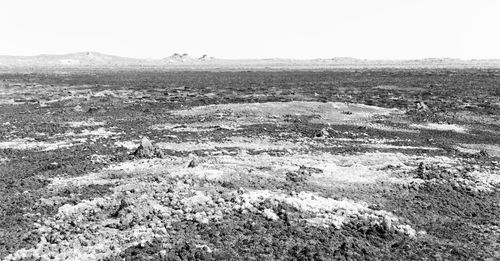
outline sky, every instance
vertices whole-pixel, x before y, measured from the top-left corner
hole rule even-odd
[[[366,59],[391,59],[450,58],[477,59],[500,58],[500,0],[301,0],[88,0],[1,0],[0,5],[0,55],[21,55],[60,54],[85,51],[94,51],[121,56],[141,58],[162,58],[175,53],[187,53],[195,58],[205,54],[220,58],[295,58],[300,59],[346,57]]]

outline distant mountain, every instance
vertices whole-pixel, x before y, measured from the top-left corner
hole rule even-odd
[[[147,63],[149,62],[148,60],[122,57],[104,54],[96,52],[80,52],[78,53],[60,55],[50,55],[26,56],[0,56],[0,65],[5,66],[27,66],[31,67],[62,66],[112,66],[135,65]]]
[[[5,68],[31,68],[67,68],[109,68],[132,67],[185,68],[216,68],[241,69],[245,68],[310,69],[339,68],[455,68],[473,67],[494,68],[500,68],[500,60],[491,59],[489,60],[464,60],[449,58],[432,58],[416,60],[369,60],[346,57],[341,57],[325,59],[312,59],[308,60],[275,58],[265,59],[219,59],[205,55],[198,58],[194,58],[185,53],[181,54],[177,53],[162,59],[143,59],[131,58],[109,55],[96,52],[81,52],[59,55],[17,56],[0,56],[0,67]]]
[[[194,62],[195,60],[195,59],[191,57],[186,53],[183,54],[175,53],[174,54],[168,57],[164,58],[160,60],[161,63],[165,63],[169,64],[174,63],[185,63]]]

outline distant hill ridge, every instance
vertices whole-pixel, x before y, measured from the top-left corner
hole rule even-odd
[[[34,56],[16,56],[0,55],[0,67],[166,67],[173,66],[212,67],[271,67],[283,68],[287,67],[300,68],[318,68],[341,67],[492,67],[496,68],[500,67],[500,60],[496,59],[476,60],[465,60],[450,58],[431,58],[416,60],[368,60],[346,57],[342,57],[323,59],[311,59],[307,60],[275,58],[265,59],[220,59],[204,55],[198,58],[194,58],[185,53],[181,54],[177,53],[162,59],[147,59],[123,57],[95,52],[77,52],[79,53],[61,54],[45,54]]]

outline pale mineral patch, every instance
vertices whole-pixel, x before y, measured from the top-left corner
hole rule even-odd
[[[125,149],[129,150],[136,150],[139,145],[139,141],[116,141],[115,144],[115,146],[127,148]]]
[[[44,141],[37,141],[31,138],[24,138],[22,139],[19,138],[7,141],[0,142],[0,149],[7,149],[30,150],[40,150],[45,151],[56,150],[62,148],[66,148],[76,145],[68,140],[48,142]]]
[[[466,127],[457,125],[455,124],[447,124],[431,123],[428,123],[424,124],[410,124],[409,126],[410,128],[423,129],[430,130],[447,131],[451,131],[459,133],[467,133],[468,129]]]
[[[151,129],[158,130],[167,130],[175,132],[207,132],[219,129],[230,130],[237,130],[241,129],[234,124],[230,124],[222,122],[218,122],[214,121],[208,122],[199,122],[179,125],[167,123],[151,125]]]
[[[7,158],[0,157],[0,165],[5,163],[9,161],[9,159]]]
[[[167,130],[177,132],[201,132],[210,131],[210,128],[206,128],[195,126],[194,127],[195,124],[178,125],[166,123],[162,123],[164,124],[156,124],[152,126],[151,125],[151,129],[156,130]]]
[[[474,171],[470,173],[468,173],[469,176],[474,178],[475,180],[485,184],[493,185],[492,186],[500,184],[500,172],[496,171]]]
[[[420,87],[409,87],[390,85],[381,85],[373,87],[374,89],[391,90],[409,91],[424,91],[427,89]]]
[[[381,222],[388,220],[395,223],[399,221],[397,217],[391,213],[386,211],[369,209],[367,204],[363,202],[356,202],[349,200],[338,200],[322,197],[310,192],[301,192],[293,196],[267,190],[254,190],[240,196],[244,206],[248,206],[249,209],[255,211],[252,207],[255,203],[259,203],[266,200],[283,203],[289,205],[302,212],[308,213],[311,217],[306,219],[310,225],[320,225],[324,226],[332,225],[340,229],[344,223],[348,221],[350,217],[359,216]],[[260,213],[267,218],[276,220],[278,217],[267,209]],[[400,230],[406,234],[414,234],[415,230],[410,227],[405,227]],[[396,229],[400,228],[395,226]]]
[[[109,196],[82,201],[77,204],[67,204],[60,207],[57,214],[52,218],[45,219],[42,224],[38,224],[38,233],[42,236],[40,241],[33,249],[21,249],[11,255],[7,256],[5,260],[17,260],[25,258],[31,259],[82,260],[101,260],[107,257],[119,254],[122,250],[142,242],[150,241],[154,237],[168,236],[165,227],[170,224],[171,220],[179,220],[179,217],[173,218],[174,209],[165,205],[158,200],[154,195],[176,195],[178,200],[190,193],[181,186],[177,186],[178,190],[176,193],[166,191],[165,187],[172,183],[156,183],[145,182],[135,178],[126,178],[121,180],[124,184],[113,189],[113,193]],[[109,211],[119,210],[120,202],[124,197],[129,203],[126,210],[116,216],[110,215]],[[56,244],[48,242],[46,238],[58,238],[64,243]],[[80,233],[68,233],[70,226],[75,226],[80,229]],[[199,198],[191,197],[192,202],[198,204],[203,203]],[[148,225],[140,225],[135,222],[152,222]],[[53,183],[52,188],[60,184],[61,179]],[[156,220],[150,221],[146,216],[155,216]],[[188,213],[180,217],[186,219],[190,217]],[[129,193],[140,190],[148,193]],[[124,226],[121,229],[112,228],[116,226]],[[160,214],[162,222],[157,218]]]
[[[111,156],[109,155],[96,154],[92,154],[90,157],[91,162],[94,164],[103,164],[108,163],[111,158]]]
[[[104,169],[98,174],[93,174],[66,180],[66,184],[77,185],[89,185],[94,178],[97,184],[106,184],[108,179],[137,177],[150,174],[154,175],[185,176],[201,179],[216,180],[225,180],[238,179],[242,175],[259,176],[284,180],[288,172],[297,170],[301,166],[312,167],[322,171],[312,175],[307,182],[320,186],[331,187],[341,186],[346,183],[374,183],[381,180],[400,183],[402,179],[392,178],[393,171],[384,171],[388,166],[397,167],[399,171],[406,171],[415,169],[420,161],[438,166],[449,167],[453,166],[458,161],[445,157],[408,156],[402,153],[366,153],[354,155],[337,155],[326,153],[311,153],[289,154],[278,156],[272,156],[266,153],[251,155],[242,151],[235,155],[222,155],[202,157],[195,168],[187,168],[190,160],[186,158],[169,156],[164,159],[145,159],[123,162]],[[56,181],[59,186],[63,185],[63,181]]]
[[[195,107],[188,110],[182,110],[173,112],[174,115],[183,116],[197,116],[208,115],[218,117],[228,122],[236,123],[240,126],[266,123],[285,124],[285,116],[306,116],[311,117],[311,122],[315,123],[332,124],[353,124],[370,121],[375,116],[385,116],[402,113],[398,110],[360,104],[352,104],[337,102],[329,102],[325,103],[317,102],[293,101],[291,102],[246,103],[240,104],[224,104],[201,106]]]
[[[442,150],[441,148],[433,147],[418,146],[398,145],[391,144],[391,143],[402,142],[411,142],[411,140],[392,139],[382,138],[384,139],[365,137],[363,138],[333,138],[333,140],[346,143],[351,143],[348,145],[356,145],[371,148],[389,149],[408,150]]]
[[[106,89],[108,90],[103,90],[98,92],[92,93],[88,96],[94,98],[109,97],[125,99],[141,99],[147,97],[148,97],[145,93],[141,91],[129,90],[122,89],[116,90],[112,90]]]
[[[250,150],[280,150],[291,149],[306,148],[309,146],[306,143],[302,144],[298,142],[280,141],[274,141],[269,138],[265,137],[259,138],[237,137],[233,137],[224,142],[201,141],[197,142],[185,142],[181,143],[167,142],[161,142],[157,143],[157,146],[162,149],[167,149],[179,151],[211,150],[227,148],[236,148]]]
[[[455,147],[455,148],[464,153],[475,154],[479,153],[482,150],[486,152],[491,156],[498,157],[500,157],[500,145],[492,144],[460,144],[456,146]]]
[[[442,150],[442,148],[433,147],[421,146],[404,146],[388,144],[361,144],[361,146],[365,147],[381,149],[387,149],[406,150],[427,150],[429,151]]]
[[[86,121],[81,121],[75,122],[77,121],[71,122],[66,122],[66,126],[67,125],[73,128],[82,127],[92,127],[105,125],[105,123],[104,122],[94,121],[93,119],[89,119]]]
[[[383,139],[375,138],[365,137],[363,138],[333,138],[333,140],[338,141],[353,143],[360,143],[375,144],[379,144],[395,142],[402,141],[398,139],[391,139],[381,138]]]
[[[221,219],[223,215],[230,215],[235,211],[249,211],[260,214],[272,221],[279,221],[279,215],[270,209],[258,209],[262,201],[270,200],[272,204],[280,203],[289,205],[306,215],[302,219],[312,226],[333,226],[340,228],[353,217],[369,220],[374,224],[389,224],[394,229],[412,237],[417,233],[409,226],[401,222],[398,217],[387,211],[369,209],[367,203],[343,199],[335,199],[323,197],[311,192],[304,192],[288,194],[270,190],[234,191],[235,200],[214,200],[217,195],[181,181],[171,181],[175,177],[180,177],[186,180],[196,179],[209,180],[227,180],[254,175],[284,180],[287,172],[296,170],[303,165],[321,170],[313,174],[307,182],[329,187],[347,182],[352,183],[371,183],[381,179],[391,181],[391,171],[385,169],[388,165],[399,166],[402,171],[414,169],[417,162],[425,162],[444,166],[455,163],[453,159],[442,157],[411,156],[400,153],[367,153],[352,155],[340,155],[325,153],[308,153],[286,154],[282,156],[272,156],[266,153],[251,155],[242,150],[237,154],[200,157],[197,166],[188,169],[190,158],[169,156],[163,159],[143,159],[124,162],[112,165],[98,172],[78,177],[64,177],[54,178],[48,188],[53,190],[62,189],[68,186],[80,186],[113,184],[111,195],[61,206],[57,214],[38,225],[38,232],[42,236],[39,244],[31,249],[22,249],[5,259],[14,260],[25,258],[53,257],[57,259],[68,258],[74,260],[96,260],[119,254],[123,249],[157,237],[168,236],[167,228],[171,222],[182,220],[191,220],[201,223],[208,223]],[[47,242],[46,238],[55,238],[64,233],[64,244],[55,245]],[[69,224],[76,224],[82,229],[80,233],[67,233]],[[168,205],[163,201],[168,197]],[[146,221],[148,226],[140,224]]]
[[[58,177],[50,179],[52,180],[48,187],[55,189],[59,189],[68,186],[74,186],[79,187],[91,185],[104,185],[117,183],[119,180],[110,179],[109,176],[102,172],[97,173],[91,173],[81,176],[77,177],[65,178]]]
[[[69,132],[65,133],[64,136],[71,137],[82,137],[91,136],[103,138],[110,138],[108,137],[119,135],[119,133],[113,132],[102,127],[97,129],[91,130],[86,129],[82,130],[83,131],[79,133]]]
[[[412,133],[417,134],[421,131],[417,129],[400,128],[386,125],[378,123],[374,123],[370,122],[365,124],[365,126],[370,128],[384,131],[393,132]]]
[[[226,214],[230,215],[235,211],[250,211],[262,214],[271,221],[279,221],[279,216],[270,209],[259,210],[256,206],[264,200],[286,204],[308,215],[303,219],[311,226],[334,226],[338,228],[355,216],[377,223],[381,223],[390,220],[394,229],[410,235],[414,232],[411,227],[401,224],[398,217],[386,211],[369,209],[366,203],[347,200],[336,200],[319,196],[313,193],[303,192],[293,195],[266,190],[255,190],[241,194],[235,191],[236,199],[213,202],[213,195],[204,191],[195,190],[192,186],[182,183],[173,184],[163,178],[155,182],[143,180],[141,176],[124,176],[109,196],[82,201],[77,204],[67,204],[60,207],[57,214],[38,225],[38,233],[42,236],[40,241],[33,249],[22,249],[7,257],[6,260],[18,260],[24,258],[47,258],[81,260],[98,260],[118,254],[124,249],[152,239],[168,236],[168,232],[165,228],[175,221],[182,220],[191,220],[201,223],[208,223],[221,218]],[[60,238],[64,244],[51,244],[46,238]],[[68,233],[68,226],[75,226],[81,229],[79,233]],[[61,180],[54,180],[52,187],[60,186]],[[162,198],[169,198],[169,204],[163,203]],[[148,221],[148,225],[139,225]],[[119,225],[120,229],[112,228]],[[125,206],[121,202],[127,202]]]

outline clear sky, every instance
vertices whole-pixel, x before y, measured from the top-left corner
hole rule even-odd
[[[123,56],[143,58],[162,58],[176,52],[199,56],[205,54],[221,58],[316,58],[349,57],[372,59],[406,59],[436,57],[475,58],[500,58],[500,0],[301,0],[72,0],[0,0],[0,54],[13,55],[34,55],[44,53],[57,54],[84,51],[94,51]]]

